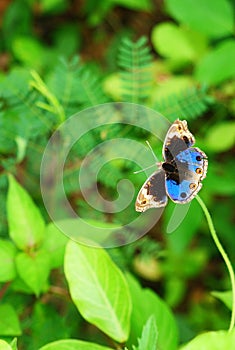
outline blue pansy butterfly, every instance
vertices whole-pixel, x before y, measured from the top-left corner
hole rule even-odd
[[[188,129],[186,121],[176,120],[171,126],[168,131],[164,143],[162,152],[164,160],[164,162],[159,163],[160,168],[148,178],[140,190],[137,197],[135,205],[136,211],[143,212],[151,208],[157,208],[166,206],[168,198],[168,195],[173,202],[184,204],[192,200],[202,187],[201,181],[205,178],[208,166],[207,155],[198,148],[194,147],[195,139]]]

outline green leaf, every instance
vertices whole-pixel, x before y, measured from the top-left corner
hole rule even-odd
[[[22,36],[15,38],[12,45],[12,49],[15,56],[18,60],[29,66],[36,68],[40,68],[41,65],[43,60],[44,54],[44,49],[42,45],[35,38],[26,36]]]
[[[19,163],[24,159],[26,151],[27,145],[27,141],[26,139],[21,137],[22,136],[16,136],[15,141],[17,145],[17,163]]]
[[[208,350],[206,349],[215,350],[231,350],[235,348],[235,329],[233,329],[233,330],[230,334],[226,331],[208,332],[200,335],[195,338],[187,344],[179,349],[182,350]]]
[[[131,321],[131,332],[130,337],[128,343],[133,345],[141,332],[144,325],[151,315],[154,315],[158,331],[158,345],[159,349],[170,350],[176,350],[178,341],[178,333],[176,324],[173,316],[167,304],[162,300],[152,291],[149,289],[142,289],[138,282],[134,278],[134,277],[128,274],[127,278],[131,294],[133,306]]]
[[[152,42],[154,47],[158,53],[167,58],[173,59],[179,61],[185,62],[186,61],[193,61],[197,59],[200,53],[205,51],[206,46],[206,42],[203,36],[180,27],[170,22],[165,22],[158,25],[153,28],[152,37]]]
[[[5,336],[17,336],[21,335],[21,330],[19,322],[18,317],[13,307],[9,304],[1,304],[0,307],[0,335]]]
[[[113,262],[104,249],[84,246],[78,244],[73,241],[69,241],[67,246],[65,256],[65,274],[68,282],[71,295],[74,302],[83,317],[89,322],[95,325],[113,339],[121,343],[126,341],[129,335],[131,306],[131,301],[128,287],[125,279],[122,273]]]
[[[14,338],[11,342],[11,349],[14,350],[18,350],[17,343],[17,338]]]
[[[212,294],[212,295],[223,302],[231,311],[232,309],[232,301],[233,303],[232,291],[226,291],[222,292],[214,291],[210,293]]]
[[[150,316],[143,329],[141,337],[138,342],[138,350],[147,350],[145,349],[152,350],[157,349],[157,341],[158,335],[156,323],[156,320],[153,314],[152,316]]]
[[[209,37],[213,38],[217,38],[232,34],[234,29],[233,14],[233,4],[227,0],[214,0],[212,5],[211,0],[166,0],[166,6],[170,14],[180,22],[184,23],[193,29],[197,31],[205,34]]]
[[[152,5],[150,0],[112,0],[113,3],[119,6],[122,6],[130,9],[142,11],[149,11],[152,9]]]
[[[235,67],[234,63],[235,51],[235,40],[226,40],[219,45],[213,50],[203,57],[201,61],[198,64],[195,71],[195,77],[199,82],[203,84],[214,85],[218,84],[228,79],[235,77]]]
[[[1,265],[0,274],[0,282],[2,282],[9,281],[14,279],[16,275],[16,272],[14,258],[16,254],[16,249],[12,242],[6,240],[0,239],[0,267]]]
[[[59,13],[63,11],[66,11],[66,9],[68,6],[68,1],[66,0],[40,0],[40,5],[43,12],[51,13],[51,12],[55,13]]]
[[[42,247],[45,251],[47,251],[50,258],[50,267],[53,268],[57,268],[63,265],[65,248],[68,239],[57,227],[54,223],[50,223],[50,224],[46,226],[45,233],[45,238]]]
[[[39,350],[112,350],[112,349],[107,347],[92,343],[89,342],[72,339],[64,339],[66,340],[61,340],[50,343],[40,348]]]
[[[80,331],[79,324],[79,316],[73,319],[72,325],[70,321],[72,316],[68,310],[70,310],[70,305],[68,308],[64,309],[63,316],[58,310],[53,303],[46,303],[42,300],[39,299],[34,305],[32,312],[30,314],[31,327],[30,328],[30,343],[31,349],[38,349],[42,346],[48,343],[56,341],[61,339],[65,339],[70,338],[71,333],[72,329],[76,329],[77,333]],[[77,313],[74,307],[74,314]]]
[[[8,343],[3,340],[0,339],[0,350],[12,350],[12,348]]]
[[[9,234],[12,239],[19,249],[25,250],[32,247],[38,246],[42,241],[44,237],[45,225],[42,217],[39,210],[34,203],[29,195],[19,184],[14,178],[13,176],[9,175],[9,187],[7,201],[7,210],[9,225]]]
[[[228,121],[217,124],[216,124],[210,128],[204,142],[207,148],[215,152],[223,152],[228,150],[232,148],[235,143],[235,122],[233,121]],[[223,138],[223,142],[218,142],[220,139],[222,134],[227,136]]]
[[[61,24],[61,25],[57,27],[53,34],[54,39],[54,43],[56,47],[57,52],[64,57],[68,57],[69,58],[76,54],[76,51],[79,51],[79,47],[81,43],[81,34],[78,25],[75,23],[66,22],[65,24]]]
[[[3,40],[8,52],[12,50],[12,42],[16,36],[21,35],[27,35],[31,32],[32,26],[32,11],[29,0],[25,2],[23,7],[21,1],[12,1],[6,8],[3,18],[2,28],[2,32]],[[17,31],[16,28],[16,22],[17,24]]]
[[[30,255],[25,253],[19,253],[16,257],[16,264],[19,275],[24,282],[30,287],[37,297],[45,288],[45,285],[47,281],[49,275],[50,269],[50,257],[48,253],[43,250],[39,250],[41,251],[34,252]]]

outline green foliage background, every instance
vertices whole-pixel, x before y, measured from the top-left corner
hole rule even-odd
[[[176,119],[186,119],[199,147],[209,156],[209,167],[201,195],[210,210],[217,231],[234,267],[235,256],[234,243],[235,161],[235,73],[234,2],[226,0],[203,0],[168,0],[164,1],[120,0],[85,1],[53,0],[3,0],[0,9],[0,267],[0,349],[58,349],[104,349],[186,349],[231,349],[235,347],[234,333],[227,334],[231,305],[231,287],[225,267],[212,241],[202,212],[197,202],[193,201],[186,218],[173,234],[165,234],[174,205],[169,203],[160,222],[145,237],[131,245],[105,251],[84,252],[85,248],[68,241],[50,221],[44,208],[40,191],[40,165],[45,145],[53,132],[59,125],[73,114],[98,104],[121,101],[142,104],[163,114],[172,122]],[[128,137],[144,143],[147,138],[158,156],[161,152],[161,144],[143,130],[117,124],[100,128],[84,136],[73,148],[65,172],[64,182],[66,194],[81,217],[101,223],[124,223],[131,217],[135,217],[134,203],[126,210],[111,216],[92,209],[82,198],[77,182],[80,164],[85,155],[102,141],[118,137]],[[113,198],[116,194],[116,185],[120,179],[129,178],[135,186],[137,192],[145,179],[143,174],[132,176],[136,168],[134,162],[116,160],[105,165],[99,175],[99,187],[106,198]],[[206,331],[219,331],[202,336],[197,335]],[[118,292],[116,286],[122,286]]]

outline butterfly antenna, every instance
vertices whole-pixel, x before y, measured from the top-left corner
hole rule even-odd
[[[152,168],[153,167],[157,165],[155,164],[153,164],[143,169],[133,172],[135,174],[137,174],[143,172],[148,169]]]
[[[134,174],[137,174],[149,169],[157,165],[158,167],[161,164],[158,160],[149,142],[146,140],[147,145],[149,148],[156,162],[156,164],[151,165],[145,168],[138,171],[135,171]]]
[[[156,162],[157,164],[158,162],[158,160],[149,142],[146,140],[147,145],[149,148]]]

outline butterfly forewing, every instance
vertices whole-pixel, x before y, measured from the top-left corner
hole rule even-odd
[[[195,143],[195,140],[193,136],[189,131],[187,127],[187,122],[185,121],[176,120],[171,126],[168,131],[165,140],[163,147],[162,154],[163,154],[163,158],[168,162],[172,161],[175,157],[176,155],[190,147]]]

